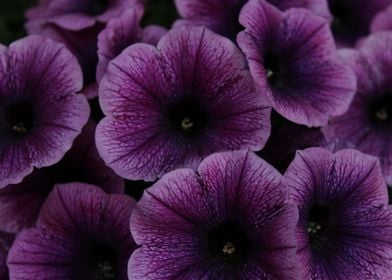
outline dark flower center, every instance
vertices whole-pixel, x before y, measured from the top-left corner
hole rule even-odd
[[[104,13],[106,10],[109,4],[109,0],[92,0],[90,8],[89,6],[88,14],[92,16],[97,16]]]
[[[202,105],[195,97],[191,96],[187,96],[178,102],[169,106],[168,114],[170,123],[174,130],[181,132],[184,134],[189,135],[199,132],[207,126],[208,122],[208,117],[207,113],[203,110]]]
[[[106,245],[97,243],[93,245],[91,255],[92,260],[91,265],[92,265],[91,269],[91,273],[92,279],[97,280],[113,280],[117,279],[116,270],[117,260],[115,251]]]
[[[271,86],[276,87],[282,87],[284,83],[284,76],[285,74],[284,67],[282,67],[282,63],[281,59],[276,53],[269,51],[265,54],[264,61],[264,68],[266,69],[268,82],[269,82]]]
[[[330,216],[329,210],[327,207],[315,204],[311,209],[309,213],[308,221],[307,226],[307,230],[309,235],[311,247],[316,250],[321,250],[327,242],[327,230],[329,222]]]
[[[251,241],[244,230],[241,225],[234,221],[229,220],[224,223],[214,228],[208,232],[208,245],[209,249],[213,256],[218,257],[229,263],[238,263],[243,261],[251,252],[252,245]]]
[[[372,102],[370,106],[370,117],[375,123],[379,124],[388,125],[392,125],[392,95],[387,94],[383,97]]]
[[[33,126],[34,120],[33,107],[27,102],[23,102],[12,105],[5,110],[5,120],[4,118],[6,129],[7,127],[8,132],[15,136],[22,136],[30,132]]]

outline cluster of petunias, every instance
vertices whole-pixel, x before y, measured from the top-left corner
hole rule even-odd
[[[180,16],[169,29],[158,25],[144,25],[143,18],[151,3],[141,0],[42,0],[26,13],[28,36],[6,46],[0,45],[0,280],[123,280],[220,279],[335,280],[392,279],[392,209],[388,204],[388,186],[392,183],[392,0],[359,1],[355,0],[175,0],[175,6]],[[140,199],[134,192],[140,182],[144,182],[144,192]]]

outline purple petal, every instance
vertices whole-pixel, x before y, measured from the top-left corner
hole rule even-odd
[[[41,1],[39,5],[29,10],[26,14],[28,20],[28,25],[33,26],[42,26],[48,23],[53,24],[64,30],[80,31],[87,28],[90,28],[98,22],[105,23],[111,19],[120,16],[123,11],[131,7],[137,7],[142,6],[142,2],[138,0],[108,0],[103,6],[101,2],[91,1],[65,0],[56,0],[52,1]]]
[[[96,69],[98,61],[97,46],[97,42],[98,34],[103,30],[105,25],[101,23],[97,23],[92,26],[78,31],[62,29],[53,24],[48,24],[38,30],[29,30],[29,34],[39,34],[52,39],[65,45],[77,59],[83,71],[83,83],[84,85],[83,92],[85,96],[91,99],[97,96],[96,73]]]
[[[153,45],[157,45],[160,40],[168,31],[167,29],[161,26],[155,25],[149,25],[144,28],[142,34],[141,42]]]
[[[82,249],[77,243],[70,240],[64,241],[63,237],[54,235],[48,236],[43,229],[28,229],[19,234],[9,254],[7,262],[10,272],[10,279],[20,280],[25,279],[60,280],[76,279],[80,276],[80,272],[77,268],[78,264],[78,257],[82,255]]]
[[[390,5],[390,6],[379,12],[374,18],[371,24],[370,28],[373,33],[375,32],[384,31],[388,31],[392,30],[392,21],[391,17],[392,13],[392,5]]]
[[[343,150],[333,154],[328,151],[321,148],[310,148],[303,151],[299,151],[284,175],[286,181],[292,191],[292,198],[296,204],[305,207],[304,203],[308,197],[315,197],[315,201],[323,202],[327,204],[333,201],[341,201],[343,208],[346,201],[351,206],[366,204],[376,205],[388,203],[388,196],[386,186],[382,176],[380,166],[378,161],[375,157],[363,154],[356,150]]]
[[[119,18],[115,18],[108,22],[104,30],[99,34],[98,41],[98,50],[99,60],[97,68],[97,79],[99,82],[106,70],[109,61],[113,59],[123,51],[126,47],[139,41],[141,36],[142,30],[140,26],[140,21],[144,12],[143,7],[138,6],[133,9],[126,10]]]
[[[105,194],[102,190],[91,185],[79,183],[58,185],[51,193],[42,207],[37,225],[39,227],[43,227],[48,231],[52,231],[56,234],[74,235],[77,236],[82,231],[86,234],[97,236],[97,235],[104,239],[111,238],[109,231],[103,229],[110,229],[118,223],[124,221],[124,215],[129,215],[134,203],[132,198],[124,196],[109,195]],[[116,238],[119,237],[118,241],[129,235],[122,229],[115,232]],[[113,209],[112,198],[118,203],[117,207]]]

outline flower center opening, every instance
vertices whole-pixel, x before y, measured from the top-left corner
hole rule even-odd
[[[176,103],[169,106],[168,114],[169,116],[169,121],[171,125],[175,130],[187,135],[192,134],[199,132],[207,126],[208,122],[208,116],[206,112],[202,108],[202,104],[195,98],[190,96],[183,99]]]
[[[239,263],[246,259],[250,255],[252,246],[251,240],[248,237],[241,225],[234,221],[229,220],[222,224],[214,228],[208,232],[208,246],[210,251],[213,256],[220,258],[229,263]]]
[[[327,236],[326,232],[328,227],[330,215],[328,207],[317,205],[316,203],[311,209],[309,213],[308,221],[307,226],[307,230],[309,235],[311,247],[316,250],[321,250],[327,242]]]
[[[91,255],[92,259],[91,264],[92,265],[91,269],[91,273],[92,279],[97,280],[113,280],[117,279],[116,267],[117,265],[117,260],[115,251],[109,247],[103,244],[93,244]]]
[[[9,133],[15,136],[19,137],[24,135],[31,131],[34,123],[34,117],[32,105],[27,102],[23,102],[12,105],[5,110],[5,125]]]
[[[386,96],[377,100],[370,105],[370,118],[375,122],[379,124],[388,125],[392,125],[392,96]]]
[[[109,4],[109,0],[92,0],[88,10],[88,14],[92,16],[97,16],[103,14],[106,10]]]
[[[264,58],[264,68],[266,69],[268,82],[269,82],[271,86],[276,87],[282,87],[284,83],[284,78],[285,72],[282,66],[281,58],[275,53],[270,51],[268,52],[267,52]]]

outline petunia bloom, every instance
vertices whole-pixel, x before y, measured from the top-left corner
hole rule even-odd
[[[38,222],[36,227],[22,231],[16,238],[8,255],[7,263],[11,279],[17,280],[30,279],[50,280],[57,279],[78,279],[89,280],[106,279],[127,280],[127,263],[130,256],[136,246],[129,232],[129,220],[134,204],[134,199],[124,195],[108,195],[94,185],[75,184],[58,185],[52,192],[41,210]]]
[[[82,87],[82,76],[80,68],[75,59],[64,46],[47,39],[37,36],[31,36],[13,43],[7,48],[0,45],[0,189],[9,184],[18,183],[36,167],[39,168],[51,165],[59,161],[70,148],[75,139],[88,119],[89,113],[89,105],[84,96],[76,94]]]
[[[206,279],[210,280],[227,279],[298,279],[295,253],[296,249],[294,230],[298,217],[297,208],[287,202],[287,186],[282,183],[282,176],[271,166],[251,152],[237,151],[215,154],[205,159],[200,165],[197,173],[190,169],[180,169],[167,174],[150,188],[146,190],[142,198],[137,204],[131,217],[131,231],[136,243],[142,246],[131,255],[128,268],[129,279]]]
[[[159,26],[153,25],[148,26],[143,29],[140,25],[140,22],[144,12],[143,6],[135,6],[135,7],[127,10],[118,18],[110,20],[104,30],[99,34],[98,41],[98,52],[99,60],[97,68],[97,79],[99,82],[105,72],[109,62],[117,56],[127,47],[135,43],[140,42],[148,43],[156,45],[160,39],[167,31],[165,28]]]
[[[352,144],[357,149],[365,153],[379,157],[385,178],[388,184],[392,184],[392,79],[390,74],[392,70],[392,51],[390,47],[392,43],[392,32],[381,32],[370,36],[370,37],[362,42],[359,50],[345,50],[340,52],[341,56],[345,60],[347,64],[352,66],[357,76],[358,82],[358,89],[354,99],[347,113],[339,117],[334,118],[328,126],[324,129],[325,133],[329,139],[340,139]]]
[[[97,185],[108,193],[124,193],[124,180],[116,175],[100,158],[95,146],[95,124],[90,120],[83,129],[81,134],[76,138],[72,147],[59,162],[51,166],[35,170],[23,179],[21,183],[9,185],[0,190],[0,230],[17,233],[25,228],[33,226],[36,222],[41,208],[49,194],[56,184],[61,183],[82,182]]]
[[[235,40],[237,33],[244,29],[239,22],[239,15],[242,8],[248,0],[175,0],[176,5],[179,12],[183,19],[178,20],[174,25],[200,25],[208,27],[215,32]],[[317,14],[328,19],[330,17],[326,1],[324,0],[267,0],[273,5],[282,10],[285,10],[294,7],[300,7],[308,9]]]
[[[63,30],[78,31],[92,27],[98,23],[106,23],[111,19],[120,16],[124,10],[137,5],[142,5],[142,1],[137,0],[57,0],[40,0],[39,4],[35,7],[31,9],[26,13],[29,29],[34,30],[39,30],[45,25],[52,24]]]
[[[293,8],[283,13],[263,0],[250,0],[244,7],[240,15],[240,22],[246,29],[238,35],[237,42],[247,57],[251,73],[262,92],[271,103],[273,108],[280,114],[292,122],[308,126],[321,126],[326,125],[329,117],[343,114],[348,108],[355,92],[356,86],[356,79],[350,68],[339,61],[336,55],[336,47],[327,21],[306,10]]]
[[[100,82],[99,96],[102,109],[106,116],[97,126],[96,138],[97,148],[105,162],[118,174],[126,179],[151,181],[171,170],[181,167],[196,168],[202,159],[215,152],[239,149],[260,150],[265,143],[270,133],[270,109],[265,103],[260,93],[255,90],[253,81],[249,73],[245,68],[245,62],[240,52],[231,41],[201,27],[184,27],[171,30],[159,41],[157,48],[146,44],[135,44],[126,49],[110,63],[106,74]]]
[[[392,4],[392,0],[371,0],[373,1],[365,0],[327,0],[332,17],[331,28],[338,45],[341,46],[353,46],[360,38],[367,36],[370,32],[371,23],[377,14],[385,9]]]
[[[388,196],[386,187],[377,158],[349,149],[340,151],[335,154],[320,148],[311,148],[298,153],[284,175],[285,181],[289,187],[290,198],[299,208],[299,219],[296,233],[298,248],[299,263],[303,271],[302,279],[392,279],[392,206],[388,206]]]

